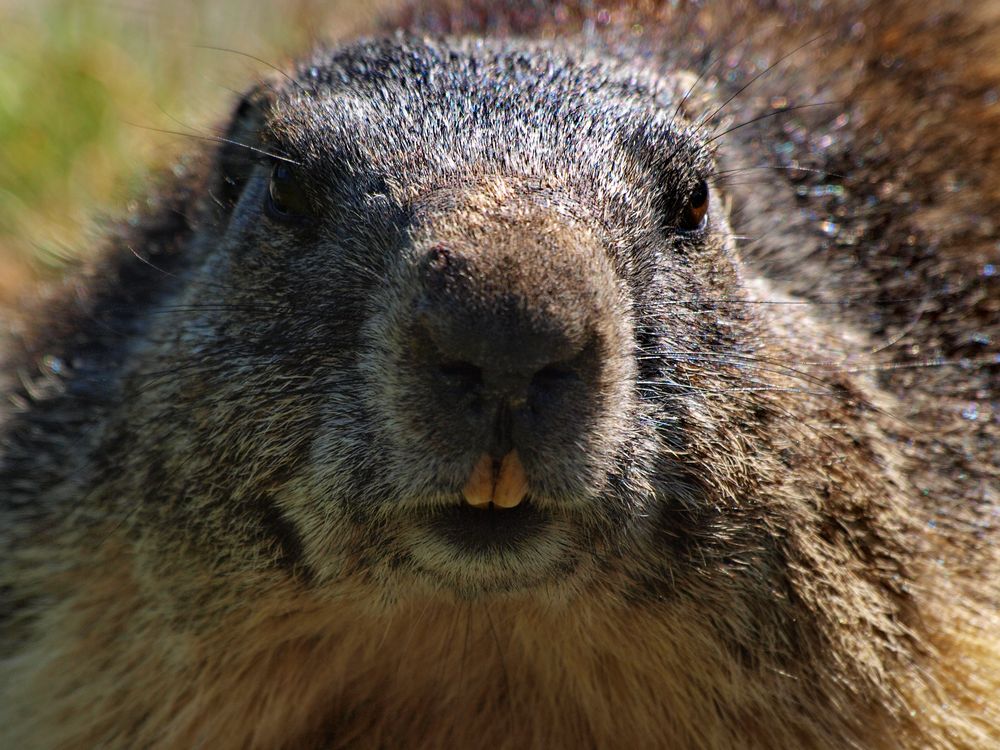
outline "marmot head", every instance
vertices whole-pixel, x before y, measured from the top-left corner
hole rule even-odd
[[[761,408],[752,393],[729,395],[748,378],[739,355],[755,346],[754,321],[744,306],[723,202],[712,193],[713,157],[708,136],[686,112],[689,75],[664,76],[554,45],[422,40],[400,36],[315,55],[291,76],[251,92],[239,107],[220,155],[213,192],[219,221],[201,232],[202,263],[179,303],[187,318],[164,317],[133,378],[134,400],[161,416],[129,439],[147,443],[139,476],[171,496],[209,498],[211,505],[180,503],[184,533],[211,527],[246,530],[251,511],[266,520],[260,549],[281,551],[321,584],[353,576],[389,595],[427,589],[459,596],[571,593],[597,584],[664,595],[671,586],[710,567],[741,569],[741,557],[763,555],[761,508],[746,498],[768,464],[765,457],[746,469]],[[213,548],[234,544],[230,533],[218,535]]]

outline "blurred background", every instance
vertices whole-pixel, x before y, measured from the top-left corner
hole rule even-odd
[[[237,95],[268,69],[268,64],[282,66],[317,39],[339,39],[369,27],[375,16],[374,3],[345,0],[59,0],[0,0],[0,307],[10,304],[32,279],[51,278],[96,247],[102,223],[119,216],[153,184],[152,174],[165,168],[190,145],[190,138],[161,130],[207,135],[216,132]]]

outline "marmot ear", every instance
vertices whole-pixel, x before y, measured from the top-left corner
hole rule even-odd
[[[217,152],[212,194],[223,216],[228,215],[236,203],[254,167],[261,162],[261,154],[264,147],[261,136],[261,131],[275,99],[274,89],[265,82],[248,91],[240,100],[234,111]]]

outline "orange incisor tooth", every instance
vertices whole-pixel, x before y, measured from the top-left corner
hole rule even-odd
[[[524,468],[516,450],[511,450],[502,460],[494,492],[493,503],[502,508],[511,508],[520,504],[528,492],[528,483]]]
[[[482,454],[476,464],[469,479],[462,489],[462,494],[468,504],[478,508],[487,508],[491,503],[500,508],[511,508],[521,504],[528,491],[528,484],[523,465],[516,450],[512,450],[497,463],[487,452]]]
[[[489,454],[483,453],[474,468],[470,477],[462,489],[462,493],[467,503],[473,506],[483,508],[489,505],[493,498],[494,478],[494,461]]]

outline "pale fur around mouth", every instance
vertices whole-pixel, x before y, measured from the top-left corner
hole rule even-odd
[[[414,568],[433,583],[466,594],[521,591],[555,583],[563,583],[579,569],[580,555],[566,520],[552,518],[532,506],[529,500],[518,513],[535,516],[525,522],[507,523],[513,514],[510,510],[481,510],[469,507],[445,510],[455,512],[449,521],[460,521],[459,516],[466,514],[479,526],[467,529],[470,538],[462,539],[463,530],[459,523],[443,524],[440,516],[410,525],[401,535],[400,539],[408,550]],[[491,536],[490,521],[496,521],[495,534]]]

